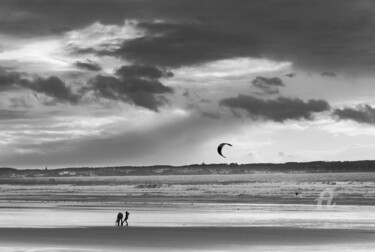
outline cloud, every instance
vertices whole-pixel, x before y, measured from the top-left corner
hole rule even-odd
[[[0,19],[0,32],[14,35],[35,37],[47,34],[70,34],[72,45],[91,52],[98,51],[131,60],[137,63],[170,66],[192,65],[217,60],[239,57],[266,58],[271,60],[292,62],[300,68],[322,71],[326,69],[352,69],[368,71],[373,70],[375,46],[370,42],[375,40],[375,35],[372,31],[375,20],[375,2],[370,0],[313,1],[303,2],[296,0],[278,1],[274,0],[260,1],[235,2],[228,0],[207,0],[197,8],[188,1],[182,0],[142,1],[92,0],[89,7],[85,0],[51,2],[47,1],[28,0],[12,1],[1,1],[0,6],[5,18]],[[123,26],[125,19],[138,21],[132,25]],[[81,27],[91,27],[87,31]]]
[[[71,88],[64,83],[61,79],[55,76],[52,76],[45,78],[37,76],[31,79],[23,78],[22,73],[14,72],[0,71],[0,91],[12,90],[19,89],[29,89],[34,91],[38,93],[42,93],[51,97],[60,102],[68,102],[74,104],[78,102],[80,98],[80,96],[72,92]]]
[[[20,80],[21,76],[19,73],[15,72],[11,72],[1,71],[0,69],[0,90],[2,90],[14,87],[15,84]]]
[[[254,84],[252,85],[261,91],[260,95],[261,94],[266,94],[268,95],[279,94],[279,90],[278,87],[282,87],[285,86],[280,78],[276,77],[270,78],[258,76],[250,83]]]
[[[368,0],[352,1],[348,0],[336,1],[312,1],[307,3],[296,0],[278,1],[270,0],[265,2],[255,1],[233,3],[227,0],[208,0],[197,9],[183,1],[166,0],[156,4],[149,1],[139,1],[132,4],[122,17],[133,18],[140,22],[134,25],[144,33],[135,38],[125,38],[117,47],[101,48],[97,53],[111,55],[142,64],[177,67],[205,63],[213,61],[238,57],[266,58],[271,60],[292,62],[298,67],[311,70],[322,71],[329,68],[334,71],[340,69],[370,70],[373,66],[373,60],[370,55],[374,55],[375,47],[368,41],[375,41],[375,36],[372,30],[375,19],[375,3]],[[105,19],[98,14],[100,22]],[[92,47],[86,47],[87,50],[94,51]],[[111,0],[107,5],[115,5]],[[120,18],[116,15],[112,21]]]
[[[81,61],[77,61],[74,63],[74,67],[75,66],[79,68],[84,70],[95,71],[101,71],[102,69],[100,65],[96,63],[89,60],[86,62]]]
[[[133,1],[104,0],[91,0],[89,6],[85,0],[69,1],[64,0],[56,2],[41,1],[35,0],[26,1],[22,0],[17,2],[5,0],[0,3],[0,12],[1,16],[0,21],[0,30],[4,33],[20,36],[34,37],[43,35],[60,34],[82,27],[100,20],[106,23],[114,23],[118,24],[124,21],[125,16],[130,17],[132,12],[136,12],[144,4],[134,4]]]
[[[64,35],[64,40],[66,44],[66,50],[70,51],[74,53],[89,53],[97,51],[113,50],[118,49],[123,42],[132,39],[137,38],[144,35],[144,32],[136,26],[138,22],[134,20],[124,20],[119,25],[109,24],[104,24],[100,22],[96,21],[92,24],[84,27],[67,32]]]
[[[119,49],[102,53],[121,57],[146,64],[176,67],[197,64],[220,59],[230,58],[238,56],[244,52],[240,47],[246,48],[250,51],[251,47],[256,47],[254,39],[250,36],[223,31],[217,31],[211,27],[199,24],[175,23],[142,23],[137,26],[148,31],[147,35],[131,40],[125,41]]]
[[[244,95],[239,95],[238,97],[228,98],[223,99],[218,103],[222,106],[225,106],[234,109],[241,109],[246,110],[253,119],[261,119],[270,120],[278,122],[283,122],[289,119],[292,120],[299,120],[301,119],[312,120],[312,114],[316,112],[323,112],[329,110],[330,106],[326,101],[322,100],[308,100],[306,103],[302,100],[297,98],[291,99],[292,98],[279,97],[273,100],[269,100],[259,99],[255,97]]]
[[[162,84],[159,80],[162,76],[171,75],[157,68],[149,66],[132,65],[134,66],[123,66],[116,71],[116,76],[107,76],[99,75],[90,80],[88,89],[94,91],[96,95],[109,99],[116,100],[120,100],[134,104],[151,110],[158,111],[158,108],[167,102],[163,97],[157,95],[172,93],[173,89]]]
[[[37,77],[32,80],[28,80],[24,79],[20,80],[20,84],[24,87],[28,88],[35,91],[39,93],[43,93],[49,96],[54,98],[59,101],[65,102],[69,102],[73,104],[77,103],[80,97],[72,92],[71,88],[66,85],[62,80],[55,76],[52,76],[47,78]]]
[[[167,99],[162,99],[165,97],[158,97],[151,93],[143,91],[138,91],[134,92],[128,92],[127,96],[135,105],[146,108],[151,110],[158,111],[158,108],[163,105],[166,104]]]
[[[358,123],[375,124],[375,109],[368,105],[358,105],[358,106],[354,108],[350,108],[336,109],[334,110],[333,115],[342,120],[352,120],[358,122]]]
[[[288,68],[292,66],[291,62],[278,62],[270,60],[264,59],[259,59],[244,57],[237,57],[239,58],[234,58],[209,62],[204,64],[182,67],[173,70],[176,77],[181,77],[188,78],[194,80],[204,81],[208,79],[212,79],[214,78],[221,79],[239,78],[243,76],[245,79],[247,75],[251,75],[255,73],[261,73],[279,71]]]
[[[132,65],[128,66],[123,66],[119,68],[116,72],[116,76],[117,75],[123,78],[140,78],[155,79],[159,79],[163,77],[173,77],[173,73],[163,71],[153,66],[137,65]]]

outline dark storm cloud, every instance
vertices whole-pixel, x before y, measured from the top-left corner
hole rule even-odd
[[[116,71],[116,75],[117,75],[123,78],[140,78],[155,79],[159,79],[162,77],[173,77],[173,73],[169,72],[163,71],[153,66],[141,65],[132,65],[128,66],[123,66]]]
[[[163,71],[155,67],[151,66],[132,65],[130,66],[123,66],[117,70],[115,74],[116,74],[124,85],[123,86],[125,91],[129,93],[136,92],[144,92],[152,94],[172,93],[172,88],[163,85],[158,79],[164,76],[171,76],[171,73]]]
[[[102,0],[90,0],[89,2],[85,0],[60,0],[56,1],[24,0],[15,1],[11,0],[5,0],[0,2],[0,9],[4,12],[0,19],[0,31],[6,33],[14,34],[20,36],[35,36],[55,34],[60,34],[64,32],[82,27],[93,23],[99,21],[106,23],[122,23],[125,18],[135,18],[139,9],[144,4],[137,4],[136,1]]]
[[[117,100],[121,100],[125,102],[129,102],[142,107],[152,110],[157,111],[159,106],[163,105],[164,101],[161,100],[156,97],[156,94],[171,93],[172,89],[165,86],[157,81],[152,82],[145,80],[138,79],[128,80],[124,81],[114,77],[110,76],[103,76],[99,75],[89,81],[91,86],[89,89],[93,90],[97,95],[108,99]]]
[[[94,91],[97,95],[108,99],[119,100],[132,103],[139,106],[152,110],[157,111],[158,107],[166,103],[166,100],[162,98],[161,94],[172,93],[173,89],[162,84],[158,79],[165,75],[170,75],[161,70],[151,66],[144,66],[134,65],[132,66],[123,66],[116,71],[116,76],[106,76],[98,75],[89,81],[90,86],[88,89]]]
[[[102,69],[100,65],[94,62],[90,61],[85,62],[81,61],[78,61],[74,63],[74,67],[75,65],[76,67],[84,70],[95,71],[101,71]]]
[[[54,98],[59,101],[64,102],[77,103],[79,99],[79,96],[73,93],[70,87],[67,86],[62,80],[55,76],[52,76],[47,78],[37,77],[32,80],[25,80],[27,79],[20,80],[20,84],[24,87],[28,88],[39,93],[42,93]]]
[[[350,108],[336,109],[333,113],[333,115],[340,119],[345,120],[352,120],[357,122],[360,123],[375,124],[375,109],[368,105],[360,105],[354,108]]]
[[[156,97],[154,94],[146,92],[140,91],[136,91],[138,92],[128,92],[127,96],[135,105],[149,109],[154,111],[158,111],[158,108],[166,103],[165,99],[161,97]]]
[[[259,99],[255,97],[244,95],[240,95],[237,97],[223,99],[219,102],[221,106],[226,106],[232,109],[241,109],[246,110],[249,114],[249,116],[255,119],[266,119],[278,122],[282,122],[286,120],[291,119],[297,120],[302,119],[312,120],[312,113],[319,112],[323,112],[329,110],[330,106],[326,101],[322,100],[309,100],[306,102],[300,99],[296,98],[292,99],[283,97],[279,97],[274,100],[269,100]]]
[[[20,80],[21,76],[19,73],[15,72],[11,72],[1,71],[0,69],[0,90],[9,88],[14,87],[15,84]]]
[[[220,59],[247,56],[292,61],[299,67],[319,70],[330,69],[358,69],[369,70],[373,69],[375,60],[375,34],[373,30],[375,22],[375,2],[370,0],[319,0],[311,1],[289,0],[256,0],[252,1],[212,0],[201,1],[193,0],[162,0],[158,1],[146,0],[93,0],[89,2],[85,0],[67,0],[51,1],[29,0],[3,0],[0,5],[5,15],[0,21],[0,31],[18,35],[37,36],[41,34],[54,34],[81,28],[96,22],[122,25],[125,19],[135,19],[142,22],[138,26],[148,32],[144,37],[124,42],[119,50],[100,52],[126,58],[144,64],[175,66],[194,64]],[[164,23],[155,23],[154,20],[164,20]],[[95,48],[87,48],[83,50],[95,51]]]
[[[279,94],[279,90],[278,87],[283,87],[284,85],[281,79],[277,77],[270,78],[258,76],[250,83],[254,84],[252,85],[261,91],[260,95],[261,94],[266,94],[268,95]]]
[[[127,41],[118,49],[110,52],[101,52],[105,54],[118,56],[138,62],[149,64],[176,67],[201,63],[213,60],[235,57],[244,54],[259,56],[256,51],[256,41],[253,35],[247,35],[240,33],[234,33],[230,31],[226,31],[218,30],[214,27],[197,23],[140,23],[139,27],[148,31],[146,36]]]
[[[116,100],[121,99],[121,94],[123,93],[122,88],[123,88],[121,84],[120,80],[112,76],[106,76],[98,75],[89,81],[89,86],[90,84],[89,90],[91,89],[96,93],[104,98]]]
[[[122,17],[133,17],[141,21],[137,27],[146,31],[146,36],[124,41],[120,48],[115,50],[100,50],[98,54],[107,54],[122,57],[138,63],[177,67],[179,66],[197,64],[218,59],[248,56],[295,62],[295,66],[320,71],[327,69],[354,69],[369,70],[373,69],[375,60],[375,45],[370,42],[375,40],[375,35],[372,31],[375,23],[375,3],[369,0],[349,1],[351,0],[311,1],[285,0],[245,1],[214,0],[202,1],[186,1],[164,0],[156,3],[149,1],[132,2],[131,6]],[[96,48],[83,48],[83,50],[94,52]],[[165,22],[151,22],[156,19],[163,20]],[[103,17],[98,20],[109,21]],[[109,1],[108,5],[115,4]]]
[[[54,98],[58,101],[61,102],[77,103],[80,97],[72,92],[71,88],[66,85],[62,80],[55,76],[52,76],[45,78],[37,76],[32,79],[23,78],[23,73],[2,71],[0,69],[0,91],[10,90],[15,89],[30,89],[38,93],[42,93]]]

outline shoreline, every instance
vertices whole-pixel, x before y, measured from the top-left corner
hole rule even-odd
[[[176,176],[172,175],[168,176],[157,175],[153,176],[123,177],[76,177],[55,179],[51,181],[47,178],[33,178],[1,180],[0,189],[3,193],[0,196],[0,202],[5,203],[36,202],[41,203],[85,204],[100,203],[109,204],[124,203],[128,204],[157,203],[222,203],[226,204],[241,203],[263,204],[267,203],[276,204],[316,204],[316,198],[320,197],[323,192],[328,189],[334,192],[332,203],[339,205],[353,205],[370,206],[374,205],[375,193],[375,173],[317,173],[315,174],[264,174],[242,175]]]

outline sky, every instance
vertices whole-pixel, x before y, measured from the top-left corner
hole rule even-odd
[[[371,0],[317,0],[311,1],[289,0],[31,0],[1,0],[0,5],[0,167],[28,168],[136,165],[181,165],[207,163],[281,163],[286,162],[366,160],[375,158],[375,2]],[[217,146],[224,142],[232,144],[223,148],[224,158],[217,154]]]

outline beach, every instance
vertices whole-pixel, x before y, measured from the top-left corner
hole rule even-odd
[[[0,185],[0,251],[9,252],[72,252],[163,251],[253,251],[375,251],[375,215],[373,174],[260,174],[254,175],[175,176],[102,177],[44,178],[4,179]],[[129,226],[117,227],[115,221],[117,213],[129,211]],[[316,200],[324,190],[331,190],[333,194],[331,204],[318,205]],[[300,192],[299,196],[294,195],[296,191]]]
[[[140,227],[78,227],[72,228],[0,228],[0,242],[3,252],[6,248],[10,251],[30,251],[34,248],[38,248],[38,251],[57,251],[61,250],[78,251],[163,251],[167,250],[176,251],[250,251],[265,251],[269,250],[276,251],[299,251],[302,247],[304,251],[348,251],[372,251],[375,247],[375,232],[356,230],[310,229],[266,227]],[[22,246],[25,250],[19,250]]]

